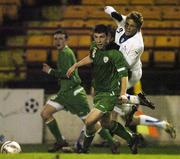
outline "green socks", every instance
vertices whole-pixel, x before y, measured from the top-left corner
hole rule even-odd
[[[115,134],[122,138],[126,140],[128,144],[131,140],[133,138],[131,137],[131,133],[127,130],[119,123],[115,121],[112,121],[111,124],[110,129],[109,129],[111,133]]]
[[[55,137],[56,141],[62,141],[63,139],[60,131],[58,127],[57,123],[55,119],[51,120],[53,121],[47,122],[46,123],[46,124],[53,135]]]
[[[98,132],[101,137],[105,140],[107,140],[110,145],[114,143],[113,137],[111,135],[108,129],[102,128],[102,130],[101,128],[99,132]]]

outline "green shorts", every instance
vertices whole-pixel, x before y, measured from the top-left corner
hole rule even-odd
[[[56,108],[58,111],[64,109],[67,111],[69,111],[73,114],[75,114],[81,118],[86,116],[90,111],[90,110],[87,99],[86,93],[83,87],[82,86],[78,86],[73,89],[69,89],[68,91],[62,91],[64,92],[59,91],[57,95],[51,98],[50,99],[47,103],[48,104],[49,104]]]
[[[99,92],[94,98],[94,102],[95,108],[99,109],[100,110],[105,113],[108,112],[112,111],[114,108],[114,106],[118,104],[118,99],[117,95],[113,94],[115,93],[105,92]]]

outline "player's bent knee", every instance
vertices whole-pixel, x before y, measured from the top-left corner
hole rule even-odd
[[[41,116],[44,121],[46,121],[51,118],[52,118],[52,115],[57,112],[56,108],[55,108],[52,106],[47,104],[47,105],[44,106],[44,108],[41,113]]]
[[[84,122],[87,127],[91,126],[91,122],[89,120],[85,120]]]
[[[48,115],[47,117],[46,112],[45,114],[43,110],[40,115],[41,115],[41,117],[45,122],[48,118]]]
[[[85,125],[88,127],[90,127],[97,122],[94,122],[94,121],[90,119],[86,119],[85,121]]]
[[[45,121],[47,121],[50,117],[51,119],[52,113],[48,112],[44,110],[41,112],[41,118]]]

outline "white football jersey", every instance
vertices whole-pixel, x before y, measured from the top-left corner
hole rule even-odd
[[[115,43],[119,45],[120,46],[119,51],[121,51],[124,56],[126,60],[129,65],[129,69],[132,71],[136,71],[135,70],[141,69],[142,65],[140,58],[140,57],[144,50],[144,45],[142,36],[141,31],[138,32],[133,36],[127,39],[125,39],[121,36],[124,34],[125,30],[125,24],[126,16],[123,16],[122,14],[123,20],[120,22],[115,20],[117,24],[118,27],[117,28],[115,36]]]

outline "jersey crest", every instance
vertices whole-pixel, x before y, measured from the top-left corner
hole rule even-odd
[[[104,57],[103,58],[104,63],[107,63],[109,60],[110,59],[106,56]]]

